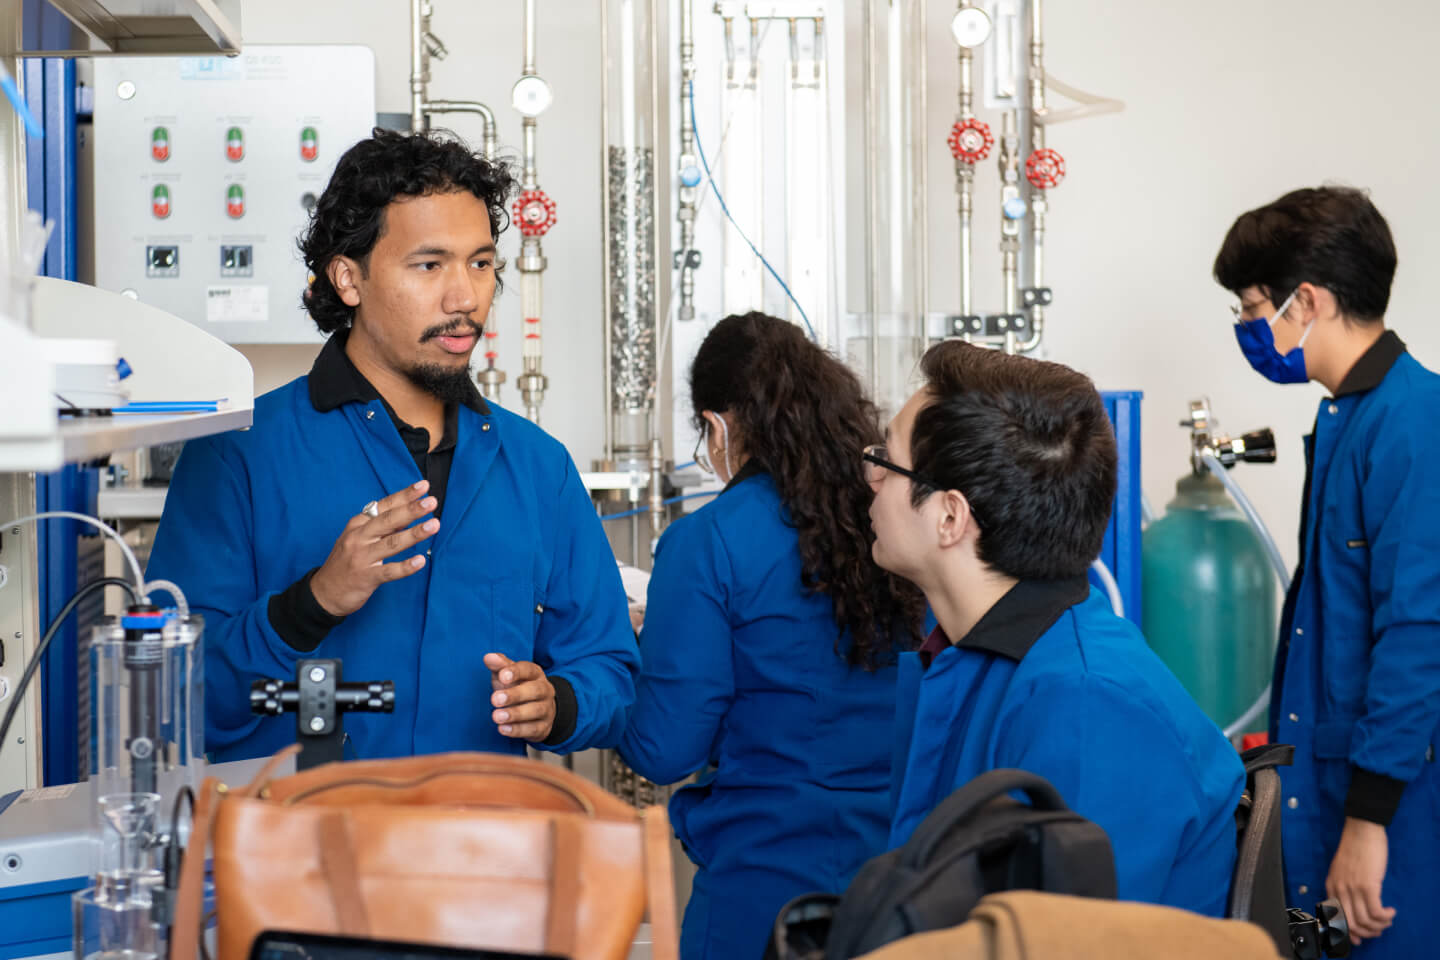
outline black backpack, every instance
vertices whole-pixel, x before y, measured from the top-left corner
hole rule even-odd
[[[799,897],[781,910],[766,956],[786,960],[849,960],[912,934],[960,925],[984,895],[1005,890],[1026,889],[1107,899],[1117,896],[1113,857],[1109,839],[1100,827],[1070,811],[1049,781],[1023,770],[999,769],[980,775],[947,798],[919,825],[905,846],[871,859],[860,870],[842,897],[814,894]],[[1018,790],[1029,796],[1029,807],[1007,795]]]

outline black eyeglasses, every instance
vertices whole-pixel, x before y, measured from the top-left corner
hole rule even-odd
[[[939,489],[940,485],[911,470],[897,465],[888,459],[888,448],[884,445],[868,445],[862,453],[865,480],[869,483],[877,483],[883,480],[886,471],[893,472],[930,487]]]
[[[867,482],[873,484],[881,482],[887,470],[906,477],[912,481],[937,490],[946,489],[943,485],[909,469],[900,466],[889,460],[887,447],[883,445],[869,445],[862,452],[862,464],[864,468],[864,477]],[[967,496],[966,501],[977,527],[984,528]]]

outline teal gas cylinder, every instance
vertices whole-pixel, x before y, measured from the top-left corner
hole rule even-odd
[[[1214,722],[1222,728],[1238,719],[1256,700],[1270,680],[1277,630],[1277,580],[1260,538],[1230,498],[1221,482],[1208,472],[1202,476],[1188,475],[1177,481],[1177,494],[1163,517],[1155,519],[1144,531],[1142,560],[1143,630],[1148,642]],[[1263,730],[1263,715],[1254,726]]]

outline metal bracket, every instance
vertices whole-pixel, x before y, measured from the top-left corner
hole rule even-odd
[[[736,0],[716,0],[714,11],[723,18],[736,19],[743,16],[751,20],[778,19],[782,20],[803,19],[824,20],[825,12],[825,4],[814,0],[770,0],[770,2],[753,2],[743,3]]]
[[[298,722],[303,735],[319,737],[335,732],[338,721],[338,712],[336,708],[336,693],[341,667],[340,660],[316,660],[306,662],[298,672],[297,681],[299,696]]]
[[[690,249],[688,250],[677,250],[674,254],[674,269],[690,268],[691,269],[698,269],[701,265],[702,256],[700,251],[696,249]]]
[[[952,315],[947,318],[953,336],[988,339],[995,338],[1003,338],[1007,335],[1012,334],[1019,336],[1027,335],[1031,328],[1031,322],[1028,316],[1022,313],[979,316]]]
[[[1051,288],[1043,287],[1039,288],[1023,288],[1020,292],[1023,306],[1028,309],[1036,306],[1049,307],[1053,301],[1053,293]]]
[[[337,659],[303,660],[298,663],[296,680],[293,684],[271,679],[256,680],[252,683],[250,697],[252,713],[264,716],[277,716],[294,711],[297,717],[297,740],[302,746],[296,769],[304,770],[326,763],[342,761],[345,738],[342,715],[346,712],[392,713],[394,708],[393,684],[389,681],[366,683],[342,683],[342,662]]]

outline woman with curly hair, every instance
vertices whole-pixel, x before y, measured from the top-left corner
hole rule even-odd
[[[670,811],[677,834],[699,870],[682,928],[684,960],[760,957],[777,912],[793,896],[813,890],[840,892],[863,861],[884,849],[889,820],[889,777],[898,649],[916,643],[924,605],[916,588],[877,569],[871,557],[870,488],[863,477],[861,450],[881,440],[875,411],[852,372],[784,320],[754,313],[724,318],[703,341],[689,375],[694,419],[706,450],[696,458],[727,483],[719,498],[672,525],[658,543],[641,638],[642,674],[620,753],[639,774],[666,784],[705,769],[698,781],[675,794]]]

